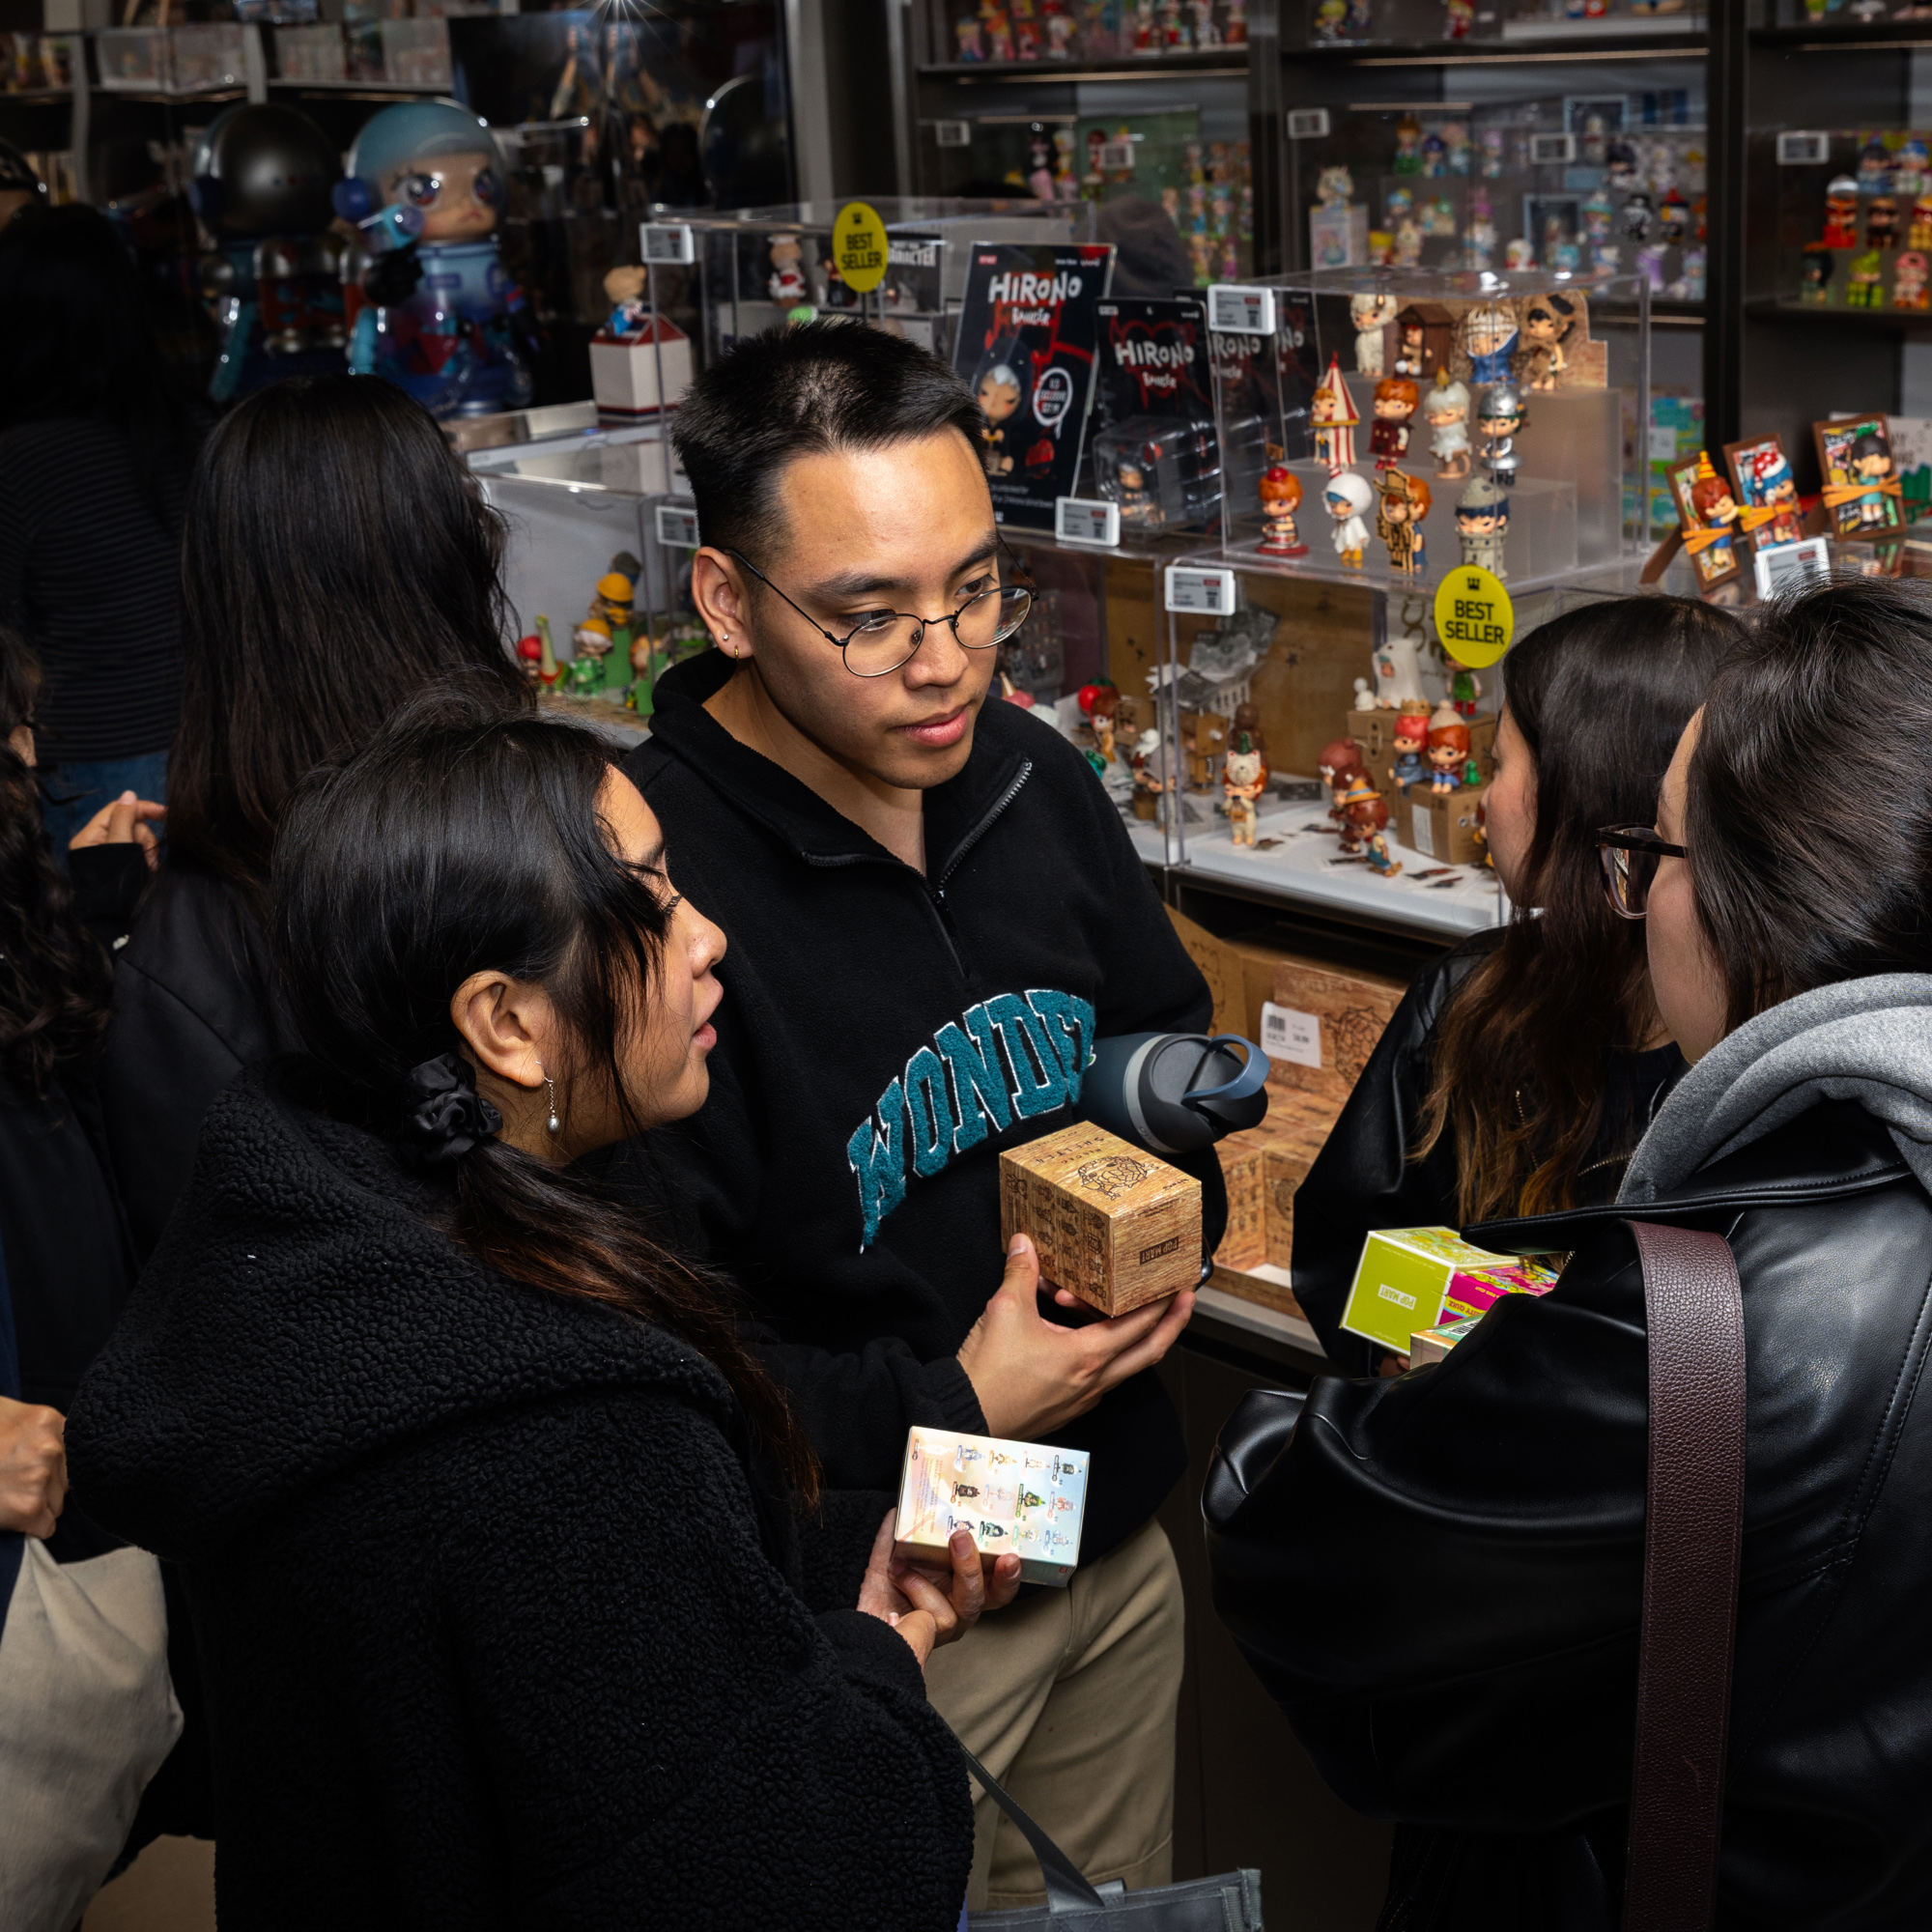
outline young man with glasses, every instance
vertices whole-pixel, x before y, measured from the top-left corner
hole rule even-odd
[[[1169,1876],[1181,1614],[1179,1572],[1153,1513],[1186,1465],[1178,1418],[1152,1371],[1188,1321],[1193,1295],[1079,1326],[1040,1302],[1032,1250],[1001,1256],[997,1154],[1068,1122],[1095,1037],[1208,1025],[1211,1005],[1111,806],[1080,753],[1042,721],[988,696],[1000,641],[1024,622],[1031,592],[993,523],[973,397],[943,364],[899,337],[834,321],[746,340],[704,374],[680,407],[674,436],[699,514],[692,595],[717,647],[658,682],[651,739],[624,766],[660,816],[680,885],[728,934],[710,1100],[694,1122],[642,1150],[652,1191],[746,1287],[831,1487],[896,1490],[909,1424],[1091,1448],[1094,1461],[1079,1569],[1068,1590],[1033,1590],[927,1670],[932,1702],[1095,1881],[1158,1884]],[[1042,1895],[1034,1855],[982,1799],[972,1903],[1012,1906]],[[1226,1215],[1212,1153],[1186,1163],[1207,1184],[1210,1237]]]

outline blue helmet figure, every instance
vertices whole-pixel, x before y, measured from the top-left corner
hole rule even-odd
[[[373,259],[361,281],[366,302],[356,316],[349,355],[353,373],[381,376],[423,403],[439,418],[491,413],[526,405],[533,391],[529,372],[517,341],[523,298],[498,260],[496,232],[506,190],[502,161],[488,123],[451,99],[400,103],[377,113],[361,129],[350,154],[348,177],[334,190],[334,211],[359,228]]]

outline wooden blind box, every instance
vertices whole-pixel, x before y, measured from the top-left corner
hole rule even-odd
[[[1331,1102],[1338,1113],[1406,990],[1406,981],[1392,975],[1332,966],[1289,954],[1276,963],[1272,992],[1274,1005],[1316,1020],[1320,1065],[1304,1064],[1271,1052],[1269,1087],[1296,1090]]]
[[[1435,793],[1425,781],[1409,786],[1405,804],[1406,842],[1415,851],[1437,864],[1479,864],[1484,850],[1476,838],[1479,790],[1469,786],[1446,793]]]
[[[1201,1274],[1202,1191],[1199,1181],[1094,1125],[1082,1122],[1000,1155],[1002,1243],[1024,1232],[1036,1242],[1042,1283],[1067,1290],[1110,1318],[1194,1286]]]

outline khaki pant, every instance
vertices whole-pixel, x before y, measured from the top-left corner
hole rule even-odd
[[[964,1640],[932,1653],[926,1671],[928,1696],[969,1747],[1094,1884],[1120,1877],[1132,1889],[1171,1880],[1177,1706],[1182,1671],[1183,1605],[1179,1570],[1164,1531],[1151,1521],[1105,1557],[1078,1570],[1066,1589],[1044,1589],[985,1619]],[[976,1785],[976,1854],[967,1901],[972,1910],[1000,1910],[1039,1903],[1045,1897],[1037,1861],[1018,1832]]]

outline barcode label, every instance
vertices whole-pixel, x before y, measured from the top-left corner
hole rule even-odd
[[[1321,1020],[1317,1015],[1264,1002],[1262,1010],[1262,1048],[1271,1062],[1279,1060],[1318,1069],[1321,1066]]]
[[[1791,544],[1773,546],[1754,553],[1753,567],[1759,596],[1771,597],[1831,576],[1829,540],[1821,536]]]
[[[694,231],[689,224],[645,223],[640,228],[640,240],[643,261],[648,264],[670,265],[691,265],[695,260]]]
[[[1116,548],[1120,541],[1120,512],[1118,503],[1100,499],[1083,499],[1064,496],[1056,499],[1056,533],[1062,540]]]
[[[1216,331],[1264,335],[1273,333],[1275,324],[1274,292],[1269,288],[1222,284],[1210,286],[1208,293],[1209,329]]]
[[[656,511],[657,541],[663,547],[676,549],[696,549],[699,542],[696,514],[694,507],[672,504],[660,504]]]

